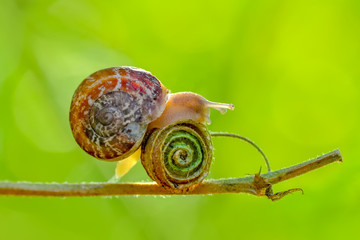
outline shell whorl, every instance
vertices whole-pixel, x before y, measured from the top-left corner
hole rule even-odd
[[[144,136],[149,123],[160,116],[165,107],[168,96],[168,91],[160,82],[157,78],[144,70],[130,67],[115,67],[97,71],[84,80],[75,92],[71,105],[70,114],[70,122],[74,137],[79,145],[87,152],[91,155],[99,159],[114,161],[121,160],[132,154],[140,145]]]
[[[176,193],[190,191],[203,181],[208,174],[213,155],[212,143],[210,134],[205,125],[191,120],[177,122],[160,129],[156,129],[148,134],[142,146],[141,161],[149,176],[155,181],[166,189]]]

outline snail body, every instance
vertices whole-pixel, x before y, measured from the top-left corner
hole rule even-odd
[[[233,110],[234,106],[231,104],[215,103],[209,101],[200,95],[190,92],[178,92],[180,93],[170,94],[169,99],[167,102],[165,110],[159,118],[150,123],[150,128],[161,128],[175,122],[188,119],[205,124],[206,123],[210,124],[210,107],[218,110],[224,114],[227,108]]]
[[[165,188],[175,191],[187,191],[193,188],[205,178],[208,172],[212,158],[212,145],[210,135],[205,124],[210,122],[210,108],[216,109],[223,113],[235,107],[231,104],[214,103],[197,94],[189,92],[171,94],[154,75],[144,70],[131,67],[115,67],[100,70],[92,74],[83,81],[74,93],[70,109],[70,124],[76,142],[89,154],[101,160],[112,161],[119,161],[116,172],[118,177],[124,174],[139,160],[139,154],[144,167],[151,178]]]

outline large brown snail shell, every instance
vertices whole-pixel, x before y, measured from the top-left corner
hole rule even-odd
[[[115,161],[123,159],[129,156],[139,147],[146,132],[148,124],[159,117],[165,108],[168,97],[168,90],[161,84],[159,80],[148,72],[141,69],[130,67],[114,67],[101,70],[92,74],[83,81],[77,89],[72,100],[70,112],[70,122],[74,137],[78,144],[89,154],[99,159],[111,161]]]

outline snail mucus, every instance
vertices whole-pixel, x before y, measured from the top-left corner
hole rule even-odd
[[[208,174],[213,156],[213,151],[211,135],[205,124],[210,122],[210,107],[225,113],[228,108],[234,110],[233,104],[214,103],[197,94],[190,92],[171,93],[155,76],[144,70],[132,67],[115,67],[100,70],[92,74],[83,81],[74,93],[70,109],[70,124],[75,139],[79,146],[89,154],[98,159],[108,161],[117,161],[116,176],[121,177],[140,159],[150,178],[166,189],[175,193],[190,191],[200,184]]]

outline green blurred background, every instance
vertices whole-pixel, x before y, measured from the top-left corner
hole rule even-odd
[[[54,1],[0,0],[0,180],[18,180],[56,182],[106,181],[113,175],[115,164],[96,160],[83,152],[73,140],[68,121],[68,112],[72,94],[80,82],[91,73],[105,67],[129,65],[149,70],[163,82],[172,92],[191,91],[198,93],[213,101],[230,102],[236,106],[235,111],[222,115],[213,110],[210,130],[233,132],[249,137],[261,146],[268,156],[274,169],[282,168],[339,148],[344,156],[344,163],[331,165],[275,186],[275,192],[301,186],[306,194],[295,193],[278,202],[243,194],[203,196],[92,198],[36,198],[0,197],[0,239],[236,239],[318,239],[359,238],[360,210],[359,112],[360,102],[360,2],[356,0],[288,1],[284,0],[264,1],[257,0],[191,1],[112,1],[58,0]],[[214,139],[215,158],[209,178],[237,177],[255,173],[263,164],[260,155],[250,146],[232,139]],[[142,166],[138,164],[122,181],[150,181]]]

